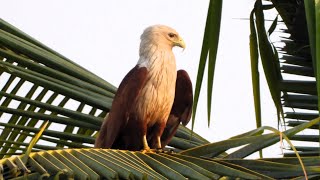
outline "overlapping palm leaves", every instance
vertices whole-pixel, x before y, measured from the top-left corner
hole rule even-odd
[[[320,61],[316,51],[320,47],[319,36],[319,28],[316,29],[320,22],[315,20],[319,14],[315,13],[320,11],[317,1],[271,1],[281,16],[286,27],[281,29],[281,41],[285,45],[277,47],[278,50],[281,55],[280,60],[281,70],[283,79],[279,80],[280,90],[282,93],[283,106],[286,111],[285,114],[285,122],[290,127],[294,127],[302,123],[307,122],[314,118],[319,117],[319,111],[318,94],[320,87],[318,79],[320,74],[317,67],[318,67]],[[311,127],[307,130],[300,134],[292,137],[292,140],[296,140],[300,142],[295,144],[301,155],[310,156],[315,155],[319,156],[320,149],[319,146],[319,129],[319,124]],[[285,156],[294,156],[293,152],[285,153]]]

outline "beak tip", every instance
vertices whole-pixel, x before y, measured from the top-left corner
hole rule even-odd
[[[180,42],[180,47],[184,49],[182,50],[185,50],[186,46],[185,42],[182,40]]]

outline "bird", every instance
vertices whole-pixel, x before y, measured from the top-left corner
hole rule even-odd
[[[172,50],[175,46],[185,49],[186,45],[176,30],[168,26],[162,25],[153,25],[145,29],[140,38],[139,59],[135,67],[130,70],[121,82],[114,97],[110,111],[104,120],[95,141],[95,148],[105,148],[122,149],[136,151],[142,150],[148,152],[154,149],[162,149],[168,144],[175,133],[180,123],[185,125],[189,122],[192,111],[193,97],[192,84],[188,73],[184,70],[177,71],[175,57]]]

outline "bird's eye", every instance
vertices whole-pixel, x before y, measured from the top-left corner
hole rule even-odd
[[[170,33],[167,35],[171,38],[175,37],[176,35],[174,33]]]

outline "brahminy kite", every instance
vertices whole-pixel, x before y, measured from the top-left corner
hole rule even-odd
[[[122,81],[115,95],[110,112],[102,124],[99,134],[95,142],[95,147],[100,148],[108,148],[134,150],[142,150],[149,151],[151,146],[152,149],[160,149],[166,146],[174,135],[180,123],[186,125],[189,121],[191,116],[193,100],[192,83],[186,71],[182,70],[177,71],[175,57],[172,51],[173,47],[178,46],[184,49],[186,45],[184,41],[175,30],[167,26],[161,25],[155,25],[146,28],[141,36],[140,50],[139,53],[140,57],[137,64],[125,77]]]

